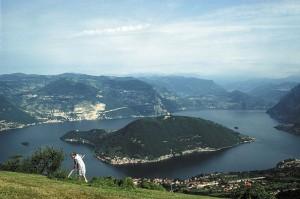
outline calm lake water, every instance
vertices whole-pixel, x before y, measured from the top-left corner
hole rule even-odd
[[[10,157],[16,155],[30,155],[36,148],[47,145],[63,149],[66,154],[66,159],[63,164],[66,169],[72,169],[72,162],[68,155],[73,151],[86,155],[85,160],[87,168],[87,174],[89,177],[96,176],[107,176],[122,177],[126,176],[141,177],[154,177],[187,178],[198,174],[219,171],[241,171],[272,168],[278,161],[288,158],[300,158],[300,136],[292,135],[272,128],[279,123],[272,119],[264,111],[239,111],[217,110],[206,110],[204,111],[185,111],[176,113],[176,115],[181,115],[205,118],[219,123],[230,128],[238,127],[239,132],[256,138],[255,142],[247,144],[243,144],[236,147],[225,150],[212,153],[192,155],[186,157],[182,157],[154,164],[116,167],[103,163],[94,157],[93,149],[86,146],[66,143],[60,140],[61,136],[68,131],[76,129],[83,130],[87,130],[95,128],[101,128],[109,130],[115,130],[121,128],[134,119],[127,119],[92,121],[70,122],[55,124],[46,124],[20,129],[6,131],[0,133],[0,162],[4,161]],[[23,146],[21,142],[29,142],[29,146]]]

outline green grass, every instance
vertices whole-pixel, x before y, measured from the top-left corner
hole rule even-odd
[[[213,199],[212,197],[202,196],[195,196],[175,193],[171,193],[166,191],[158,191],[142,189],[138,188],[129,190],[121,188],[115,187],[94,187],[84,183],[77,183],[65,181],[52,180],[44,176],[39,175],[18,173],[10,172],[0,171],[0,199],[11,199],[18,198],[23,199],[46,198],[65,198],[69,199],[78,198],[82,199],[86,198],[109,199],[125,199],[129,198],[136,199],[148,198],[155,199],[167,198],[174,199]]]

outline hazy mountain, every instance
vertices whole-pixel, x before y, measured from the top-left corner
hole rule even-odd
[[[270,109],[268,111],[269,114],[274,118],[280,121],[288,123],[299,123],[300,121],[300,84],[295,87],[285,96],[280,100],[280,102]]]
[[[22,99],[22,96],[28,93],[32,93],[33,90],[35,90],[39,89],[43,87],[47,84],[54,80],[54,76],[42,75],[29,75],[21,73],[13,73],[15,74],[10,74],[0,75],[0,95],[3,95],[8,99],[16,104],[20,104]]]
[[[218,95],[219,97],[220,95],[224,95],[226,94],[226,90],[220,86],[215,83],[214,81],[210,80],[201,79],[192,77],[174,76],[148,76],[150,77],[146,77],[140,78],[143,80],[151,84],[161,88],[162,87],[167,89],[171,92],[175,93],[182,97],[193,96]]]
[[[0,121],[3,120],[4,120],[7,122],[9,122],[21,124],[27,124],[36,122],[36,119],[25,112],[8,101],[4,96],[0,95]]]
[[[85,97],[89,96],[93,96],[95,97],[97,93],[97,88],[95,88],[93,87],[80,82],[76,82],[71,80],[65,79],[59,79],[57,80],[52,82],[48,84],[39,90],[38,91],[37,93],[40,95],[52,95],[56,96],[61,95],[80,96]]]
[[[246,93],[236,90],[235,91],[229,92],[228,95],[228,102],[231,103],[230,109],[242,109],[240,110],[249,109],[254,109],[255,106],[255,109],[265,109],[268,107],[268,103],[264,102],[266,101],[257,97],[252,96]]]
[[[152,86],[140,80],[129,77],[90,76],[90,75],[66,73],[66,74],[46,76],[40,75],[10,74],[12,75],[0,75],[0,94],[7,96],[13,102],[24,110],[28,112],[39,120],[45,122],[53,120],[57,121],[72,120],[85,120],[105,118],[130,117],[141,116],[160,115],[169,111],[168,108],[176,107],[169,100],[162,97],[159,94]]]
[[[278,103],[280,99],[284,96],[294,87],[298,84],[300,83],[300,77],[298,76],[290,76],[290,77],[274,79],[261,78],[245,80],[243,81],[237,81],[231,80],[233,81],[222,82],[221,85],[229,91],[237,90],[246,93],[251,96],[262,100],[266,103],[266,107],[271,107]]]
[[[291,89],[297,85],[299,83],[293,82],[284,82],[280,83],[274,84],[267,83],[269,84],[262,85],[253,89],[248,92],[248,94],[265,100],[266,101],[270,102],[270,103],[272,106],[279,102],[282,97],[289,93]]]
[[[259,97],[251,96],[245,93],[238,91],[229,92],[211,80],[199,79],[195,77],[171,76],[145,76],[140,79],[145,81],[154,86],[154,87],[161,95],[170,100],[178,104],[179,109],[265,109],[270,107],[269,103]]]
[[[92,120],[104,118],[139,117],[140,116],[155,116],[180,110],[211,109],[264,109],[269,106],[265,101],[246,94],[241,92],[228,92],[223,88],[212,81],[191,77],[169,76],[162,76],[144,77],[140,79],[129,77],[95,76],[82,74],[67,73],[59,75],[29,75],[18,73],[7,75],[0,75],[0,95],[4,96],[11,102],[37,119],[42,122],[47,122],[72,120]]]
[[[294,88],[285,96],[280,100],[280,102],[273,107],[267,111],[271,116],[272,117],[284,123],[284,124],[279,125],[276,127],[277,129],[300,135],[300,84]]]
[[[295,84],[300,83],[300,76],[288,76],[290,77],[274,79],[268,78],[258,78],[243,80],[236,81],[234,80],[230,80],[218,82],[221,85],[226,89],[230,91],[237,90],[248,93],[255,89],[266,86],[267,85],[274,85],[274,86],[282,84],[290,83],[294,83],[294,85],[295,87]]]
[[[213,151],[226,147],[230,147],[243,142],[252,140],[250,138],[218,124],[204,119],[179,116],[162,116],[154,118],[145,118],[134,121],[118,131],[110,133],[106,133],[102,130],[93,130],[85,132],[73,131],[66,133],[62,138],[63,140],[73,142],[86,143],[95,146],[96,153],[99,159],[114,164],[139,163],[163,160],[176,156],[187,154],[194,152]]]

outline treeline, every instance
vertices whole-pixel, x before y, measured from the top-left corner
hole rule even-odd
[[[68,174],[66,170],[62,169],[62,163],[65,157],[63,150],[50,147],[44,147],[36,150],[31,156],[27,157],[23,157],[19,155],[11,157],[10,159],[0,164],[0,170],[16,172],[28,173],[39,174],[47,176],[50,178],[52,178],[74,182],[78,181],[75,178],[67,179]],[[119,179],[111,177],[94,177],[90,180],[89,184],[96,187],[103,186],[115,187],[129,189],[133,189],[137,187],[146,189],[159,190],[165,190],[162,186],[146,180],[143,181],[137,185],[135,185],[131,177],[126,177],[122,179]]]
[[[45,175],[50,177],[55,176],[59,176],[63,171],[61,168],[62,161],[64,160],[64,154],[62,150],[55,149],[52,147],[46,147],[44,148],[40,148],[37,150],[30,156],[29,157],[15,156],[0,165],[0,169],[2,170],[18,172],[31,173]]]

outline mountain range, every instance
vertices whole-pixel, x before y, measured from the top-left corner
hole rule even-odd
[[[270,114],[270,116],[279,121],[283,123],[283,124],[277,126],[276,128],[282,130],[290,132],[296,134],[300,135],[300,84],[295,87],[285,96],[273,107],[266,112]]]
[[[271,106],[267,101],[259,97],[238,90],[228,91],[221,86],[216,83],[212,80],[201,79],[193,77],[173,76],[148,76],[142,77],[140,79],[150,84],[163,96],[176,103],[180,108],[184,110],[188,109],[192,110],[197,109],[253,109],[266,109]]]
[[[248,93],[238,90],[228,91],[213,81],[193,77],[173,76],[120,77],[108,76],[96,76],[81,74],[68,73],[57,75],[33,75],[18,73],[12,74],[0,75],[0,94],[4,100],[8,102],[17,109],[21,111],[36,122],[52,122],[105,119],[114,118],[156,116],[163,115],[167,113],[183,110],[208,109],[261,109],[265,110],[271,107],[272,103],[264,99],[255,93]],[[11,121],[9,117],[13,117],[13,111],[2,114],[0,130],[21,127],[29,123],[21,119]]]
[[[29,114],[18,108],[7,100],[4,96],[0,95],[0,129],[6,129],[12,127],[16,126],[14,125],[16,124],[21,127],[24,125],[29,124],[31,124],[37,122],[37,120]]]
[[[290,90],[296,86],[300,83],[300,77],[298,76],[288,76],[290,77],[274,79],[260,78],[252,79],[241,81],[232,81],[225,83],[222,84],[226,89],[230,91],[234,90],[238,90],[251,96],[264,100],[268,107],[270,108],[278,103],[282,97],[288,94]]]

